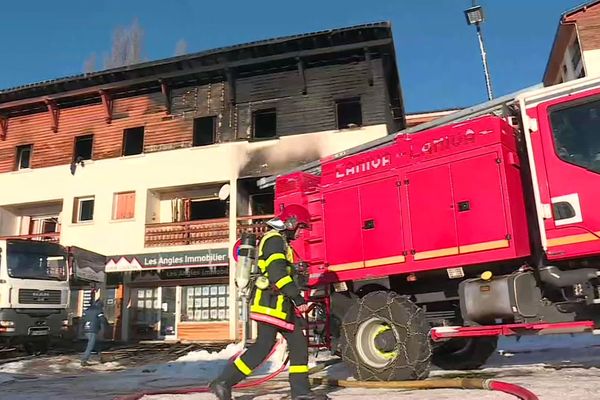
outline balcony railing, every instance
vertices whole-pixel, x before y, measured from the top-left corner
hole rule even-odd
[[[21,240],[33,240],[50,242],[57,243],[60,241],[60,232],[53,232],[49,233],[37,234],[22,235],[0,236],[0,240],[20,239]]]
[[[229,218],[216,219],[168,223],[151,224],[146,225],[145,236],[145,247],[151,247],[175,246],[214,243],[223,243],[229,241]],[[259,235],[267,231],[266,221],[272,217],[268,215],[241,217],[237,219],[237,236],[239,237],[242,232],[251,232]]]

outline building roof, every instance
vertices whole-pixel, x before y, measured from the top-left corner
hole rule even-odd
[[[390,22],[373,23],[281,37],[213,49],[190,54],[99,71],[64,77],[0,90],[0,113],[9,116],[26,108],[30,113],[32,104],[38,104],[39,111],[45,107],[44,103],[47,99],[66,102],[76,97],[81,98],[92,94],[98,97],[99,90],[116,92],[126,87],[129,93],[133,87],[139,90],[161,90],[161,82],[166,82],[174,87],[186,81],[189,85],[190,78],[209,81],[217,76],[221,79],[227,76],[226,72],[233,71],[240,75],[256,73],[259,68],[264,73],[266,63],[270,71],[279,68],[297,68],[297,59],[302,59],[307,67],[322,64],[345,55],[350,57],[354,54],[364,54],[366,48],[376,57],[386,54],[393,66],[393,85],[400,98],[400,90]]]
[[[600,0],[591,0],[565,11],[560,15],[549,57],[542,78],[545,84],[549,75],[554,74],[557,68],[560,68],[560,63],[562,59],[558,60],[557,57],[565,52],[566,44],[566,39],[570,37],[574,29],[574,21],[572,17],[576,14],[589,8],[600,4]]]

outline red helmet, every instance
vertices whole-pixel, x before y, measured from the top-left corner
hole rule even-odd
[[[283,210],[271,220],[266,223],[277,230],[294,230],[300,227],[310,229],[310,214],[306,208],[297,204],[294,204],[285,206]]]

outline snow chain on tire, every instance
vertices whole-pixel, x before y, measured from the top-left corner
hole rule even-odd
[[[406,298],[393,292],[383,291],[371,292],[351,306],[344,317],[341,332],[341,347],[342,357],[347,366],[351,369],[355,378],[362,381],[380,381],[413,380],[424,379],[428,377],[431,364],[431,347],[429,335],[429,326],[425,318],[424,311]],[[380,368],[375,368],[362,360],[357,347],[357,334],[361,325],[375,318],[391,328],[396,339],[394,351],[395,355],[386,365]]]

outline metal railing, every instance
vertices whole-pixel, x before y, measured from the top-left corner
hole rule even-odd
[[[145,230],[145,247],[154,247],[175,246],[199,244],[214,243],[225,243],[229,241],[229,218],[220,218],[217,219],[190,221],[170,223],[147,224]],[[251,232],[259,235],[269,230],[265,222],[273,216],[267,215],[262,215],[258,216],[237,217],[237,236],[239,237],[242,232]]]

